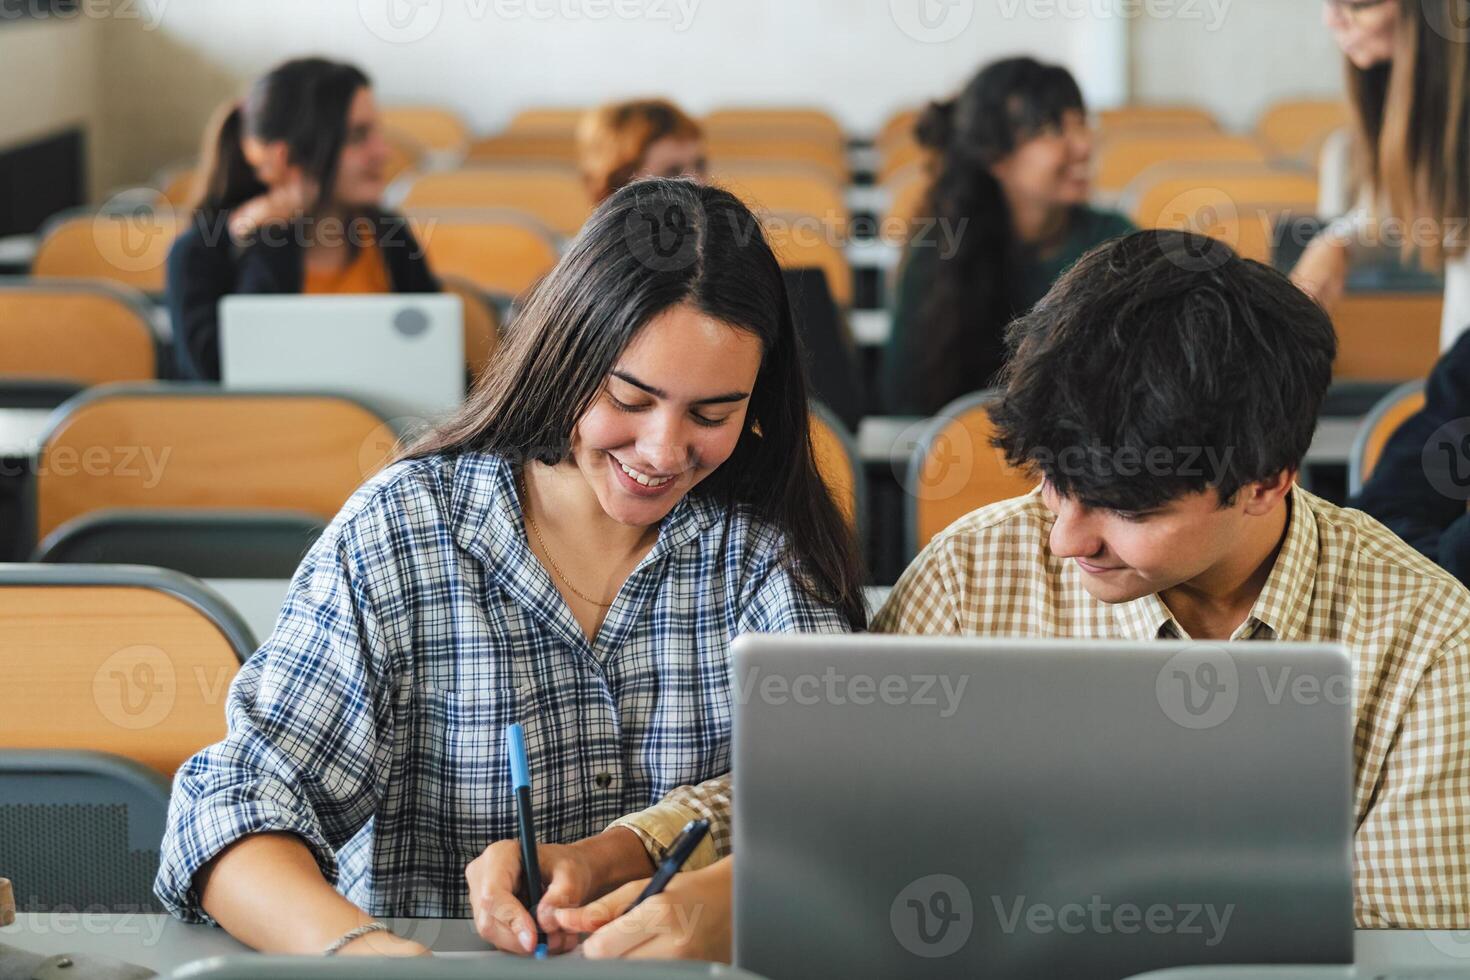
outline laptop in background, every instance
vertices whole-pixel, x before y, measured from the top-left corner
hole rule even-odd
[[[452,412],[464,402],[466,381],[462,300],[450,294],[394,294],[386,295],[233,295],[220,301],[220,356],[222,384],[229,389],[338,392],[356,398],[410,430]]]
[[[992,980],[1129,977],[1148,970],[1193,964],[1351,962],[1353,950],[1350,668],[1341,647],[1279,643],[1216,644],[747,635],[734,643],[735,964],[772,980],[818,976],[986,977]]]

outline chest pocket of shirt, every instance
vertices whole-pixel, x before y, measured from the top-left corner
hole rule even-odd
[[[515,817],[505,739],[505,726],[521,720],[521,695],[517,687],[458,692],[422,687],[413,692],[418,797],[411,804],[418,812],[418,825],[439,838],[435,843],[460,858],[473,858],[492,841],[515,836]]]

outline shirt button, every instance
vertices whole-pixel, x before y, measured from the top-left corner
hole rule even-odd
[[[595,773],[594,780],[596,786],[600,789],[606,789],[612,784],[612,777],[610,773],[604,772]]]

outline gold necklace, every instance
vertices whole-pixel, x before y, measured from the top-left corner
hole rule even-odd
[[[577,596],[587,603],[606,609],[611,607],[612,601],[604,602],[590,597],[578,590],[569,580],[556,563],[549,550],[529,509],[529,496],[523,474],[520,481],[521,496],[524,502],[522,506],[522,512],[544,554],[557,578],[570,590]]]

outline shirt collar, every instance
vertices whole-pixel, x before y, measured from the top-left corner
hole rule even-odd
[[[1272,569],[1247,619],[1247,626],[1253,620],[1270,629],[1277,640],[1298,640],[1306,620],[1317,573],[1319,545],[1318,530],[1308,496],[1294,485],[1287,499],[1288,513],[1286,533]]]

